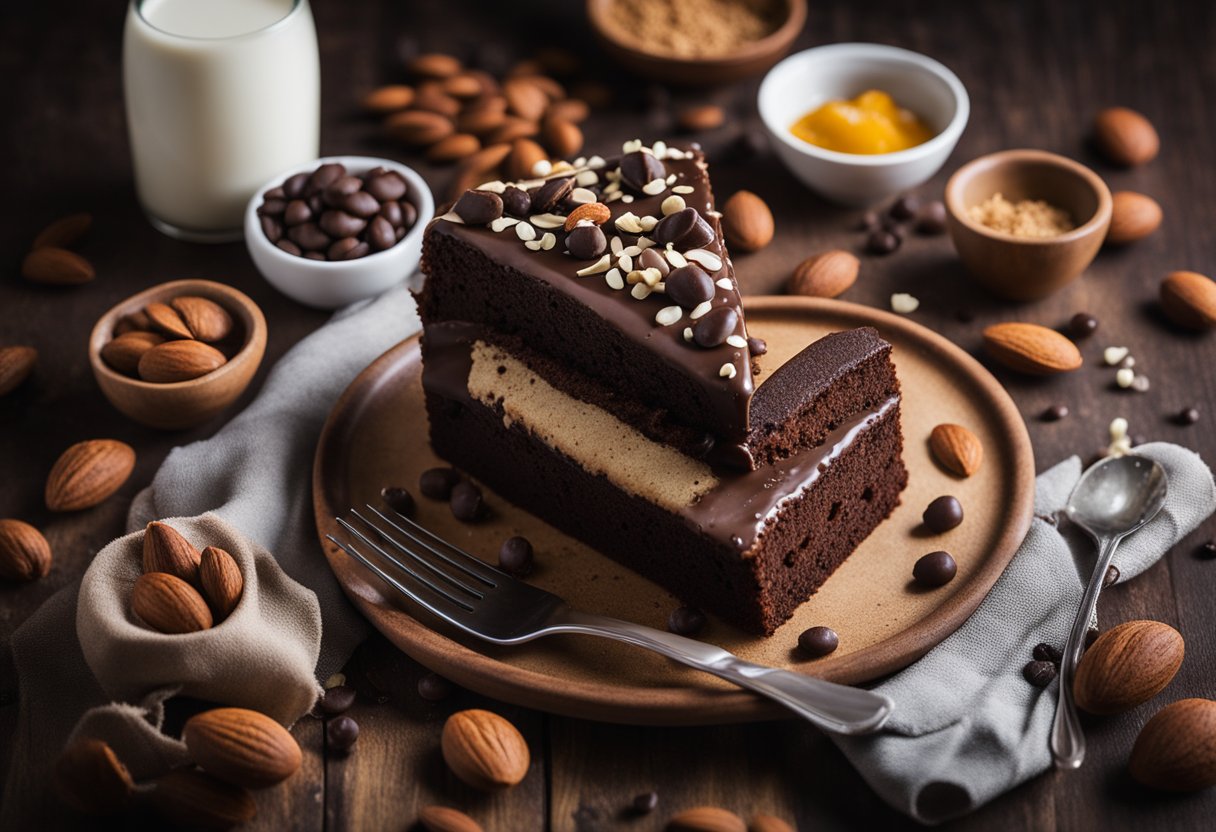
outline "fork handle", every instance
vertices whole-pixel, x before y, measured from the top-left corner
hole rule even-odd
[[[779,703],[823,730],[833,733],[851,735],[870,733],[878,730],[892,713],[894,704],[888,697],[866,690],[837,684],[814,677],[748,662],[721,648],[678,635],[618,619],[568,609],[549,623],[546,631],[576,633],[605,637],[646,648],[760,694]]]

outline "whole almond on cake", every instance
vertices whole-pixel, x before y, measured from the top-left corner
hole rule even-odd
[[[791,276],[788,288],[791,293],[813,297],[832,298],[837,297],[853,285],[857,278],[860,265],[859,259],[851,253],[841,250],[833,250],[808,258],[798,265]]]
[[[1110,224],[1105,242],[1110,245],[1125,245],[1147,237],[1158,229],[1162,223],[1163,213],[1159,204],[1149,196],[1131,191],[1120,191],[1112,195],[1112,212]]]
[[[1161,692],[1175,676],[1183,660],[1185,649],[1182,637],[1173,627],[1157,621],[1139,620],[1125,622],[1102,633],[1083,655],[1079,664],[1074,682],[1074,694],[1077,706],[1090,713],[1104,715],[1120,713],[1144,702]]]
[[[496,791],[516,785],[526,776],[530,763],[530,755],[527,744],[516,728],[501,716],[485,710],[471,709],[452,714],[445,723],[441,738],[441,747],[444,760],[455,775],[469,785],[484,791]]]
[[[117,440],[97,439],[76,443],[64,451],[52,468],[45,487],[45,503],[51,511],[74,511],[95,506],[115,492],[129,477],[135,465],[135,452],[130,446]]]
[[[929,436],[929,445],[935,459],[945,468],[953,473],[963,477],[969,477],[981,468],[983,457],[983,446],[977,436],[970,430],[960,425],[947,423],[936,425]]]
[[[1160,302],[1167,317],[1177,325],[1187,329],[1200,330],[1216,328],[1216,282],[1201,274],[1189,271],[1177,271],[1166,275],[1160,286]]]
[[[0,347],[0,396],[5,395],[20,386],[31,374],[37,362],[38,353],[35,348],[23,345]]]
[[[217,621],[225,620],[240,601],[243,591],[243,577],[239,567],[234,558],[225,550],[209,545],[202,551],[198,571],[200,585],[204,596],[212,610]]]
[[[1127,167],[1145,164],[1155,158],[1159,151],[1160,141],[1156,130],[1150,121],[1139,112],[1125,107],[1110,107],[1099,112],[1094,122],[1094,138],[1098,148],[1112,163]]]
[[[302,754],[298,744],[288,731],[276,721],[259,712],[242,708],[217,708],[192,716],[185,724],[181,734],[192,760],[210,774],[229,783],[255,788],[272,786],[285,780],[298,770],[302,762]]]
[[[27,523],[14,519],[0,519],[0,579],[11,581],[26,582],[36,580],[46,575],[52,562],[52,553],[49,543],[39,530]]]
[[[142,558],[142,568],[144,573],[164,572],[173,575],[191,584],[197,583],[201,556],[199,551],[191,544],[174,528],[162,522],[153,521],[146,526],[143,539]]]
[[[127,806],[135,792],[135,784],[128,770],[107,743],[94,738],[80,738],[68,745],[56,761],[54,769],[54,782],[59,796],[75,810],[84,814],[101,816],[115,814]]]
[[[665,828],[671,832],[748,832],[747,826],[741,818],[734,813],[722,808],[702,806],[685,810],[670,818]]]
[[[759,251],[770,243],[774,235],[774,219],[768,205],[758,196],[751,191],[742,190],[735,193],[725,204],[722,209],[722,224],[728,245],[734,250],[745,252]]]
[[[179,768],[166,773],[155,780],[146,801],[156,813],[170,824],[171,829],[225,830],[234,828],[253,819],[256,814],[256,804],[251,794],[244,788],[232,785],[194,768]]]
[[[173,575],[159,571],[140,575],[133,587],[131,597],[131,607],[136,616],[153,629],[166,634],[184,634],[209,629],[213,624],[213,618],[205,601],[192,585]]]
[[[482,826],[464,813],[452,808],[440,806],[427,806],[420,810],[418,816],[418,822],[426,832],[482,832]]]
[[[990,356],[1010,369],[1030,375],[1048,375],[1072,371],[1080,367],[1084,361],[1074,342],[1054,330],[1036,324],[1011,322],[989,326],[983,332],[984,347]]]
[[[1138,782],[1155,789],[1177,792],[1195,791],[1216,785],[1216,701],[1198,698],[1188,698],[1169,704],[1151,718],[1141,730],[1132,749],[1129,762],[1130,773]]]

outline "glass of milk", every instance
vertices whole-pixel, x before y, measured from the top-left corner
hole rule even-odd
[[[319,157],[320,88],[318,51],[313,18],[307,0],[132,0],[126,18],[123,53],[125,99],[138,198],[154,226],[173,237],[195,241],[216,242],[241,238],[244,207],[259,186],[283,170]]]

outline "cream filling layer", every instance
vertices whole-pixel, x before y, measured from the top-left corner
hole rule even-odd
[[[719,481],[707,464],[651,439],[598,406],[577,399],[557,389],[505,350],[477,339],[470,350],[471,366],[466,387],[472,398],[491,408],[501,407],[506,428],[518,424],[547,445],[568,457],[593,475],[603,475],[619,489],[674,512],[687,507],[718,486]]]

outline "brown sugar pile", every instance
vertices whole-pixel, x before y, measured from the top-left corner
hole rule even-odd
[[[972,206],[968,211],[969,218],[991,229],[1019,237],[1040,238],[1058,236],[1076,227],[1067,212],[1042,200],[1022,200],[1012,203],[999,192],[994,194],[982,203]]]
[[[696,58],[724,56],[745,45],[769,35],[779,27],[782,21],[784,5],[776,0],[615,0],[608,9],[608,20],[622,38],[643,51],[679,58]]]

